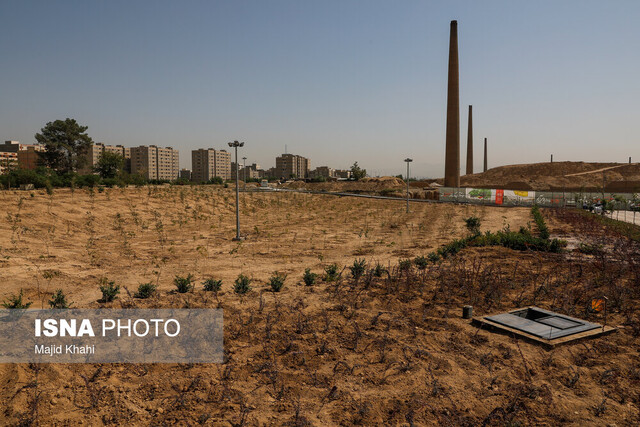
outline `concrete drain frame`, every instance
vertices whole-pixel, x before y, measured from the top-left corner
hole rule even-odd
[[[546,346],[552,348],[558,345],[576,341],[582,339],[596,337],[614,332],[618,328],[611,326],[604,326],[584,320],[532,306],[517,309],[504,313],[477,318],[473,318],[472,323],[477,326],[501,332],[515,335]]]

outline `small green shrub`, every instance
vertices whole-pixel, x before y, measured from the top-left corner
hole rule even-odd
[[[359,279],[364,273],[366,269],[366,264],[367,266],[365,259],[355,259],[353,265],[349,267],[352,276],[354,280],[359,280]]]
[[[428,260],[433,263],[437,263],[441,259],[440,255],[436,252],[432,252],[427,255]]]
[[[286,278],[286,274],[281,274],[277,272],[276,272],[270,277],[269,281],[269,285],[272,291],[275,292],[280,292],[284,284]]]
[[[413,262],[419,270],[424,270],[427,268],[428,264],[428,259],[423,256],[419,256],[415,258]]]
[[[147,283],[139,284],[137,292],[134,295],[135,298],[146,299],[152,296],[156,291],[156,285],[155,285],[150,282]]]
[[[474,216],[465,219],[466,227],[472,235],[476,235],[480,234],[480,227],[481,223],[479,218]]]
[[[594,244],[580,243],[577,248],[579,252],[586,254],[598,254],[602,252],[603,250],[603,245],[599,244]]]
[[[102,294],[102,302],[112,302],[117,296],[120,292],[120,285],[115,285],[115,281],[108,281],[106,278],[101,281],[102,284],[99,287]]]
[[[380,263],[376,263],[376,264],[374,267],[372,272],[375,277],[379,278],[387,271]]]
[[[30,307],[32,303],[30,302],[22,302],[23,293],[22,288],[18,295],[12,295],[6,300],[1,305],[6,309],[26,309]]]
[[[194,287],[193,281],[193,277],[190,273],[186,277],[176,276],[174,279],[174,284],[178,293],[186,293],[192,291]]]
[[[62,289],[58,289],[54,295],[53,295],[51,300],[49,300],[49,304],[52,309],[68,309],[71,305],[67,302],[66,297]]]
[[[304,273],[303,278],[305,285],[310,286],[314,284],[317,277],[316,273],[311,272],[310,268],[306,268]]]
[[[531,210],[533,216],[539,231],[540,238],[545,239],[549,239],[550,236],[548,228],[538,206],[534,205]]]
[[[237,278],[234,283],[234,291],[236,294],[243,295],[247,293],[251,290],[250,283],[251,283],[251,279],[246,276],[242,274],[240,274]]]
[[[412,266],[412,263],[410,259],[401,259],[399,260],[399,264],[398,266],[400,271],[410,271]]]
[[[210,278],[208,279],[207,279],[203,282],[205,291],[209,291],[216,292],[220,291],[222,284],[222,280],[217,280]]]
[[[334,281],[338,279],[338,270],[339,268],[336,262],[325,267],[325,278],[324,280],[328,282]]]

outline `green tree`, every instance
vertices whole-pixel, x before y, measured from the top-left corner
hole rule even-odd
[[[102,178],[114,178],[118,176],[123,167],[124,163],[124,159],[120,154],[108,151],[104,151],[94,167],[94,171],[98,173]]]
[[[359,167],[358,162],[355,162],[351,167],[351,174],[353,179],[357,181],[363,178],[367,175],[366,169],[363,169]]]
[[[93,141],[86,133],[88,127],[79,125],[76,120],[67,118],[66,120],[57,120],[53,122],[48,122],[35,137],[37,141],[45,146],[45,151],[40,153],[44,165],[61,172],[72,172],[85,165],[87,161],[86,154]]]

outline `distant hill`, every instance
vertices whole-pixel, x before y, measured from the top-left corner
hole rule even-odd
[[[605,191],[612,192],[640,192],[640,163],[622,163],[548,162],[544,163],[523,164],[502,166],[490,169],[487,172],[461,176],[461,187],[471,187],[534,190],[548,190],[557,191],[568,190],[601,191],[603,183],[603,172],[605,179]],[[443,178],[435,181],[443,185]]]

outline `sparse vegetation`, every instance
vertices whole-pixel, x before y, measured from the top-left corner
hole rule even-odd
[[[140,284],[137,291],[134,295],[135,298],[146,299],[152,296],[156,291],[156,285],[152,284],[151,282],[147,282],[147,283]]]
[[[549,239],[549,231],[543,216],[538,206],[535,205],[531,208],[531,212],[534,218],[534,220],[538,228],[541,239]]]
[[[324,280],[328,282],[332,282],[338,279],[339,274],[338,271],[339,268],[336,262],[325,267],[325,275]]]
[[[186,293],[192,291],[194,288],[193,277],[190,273],[186,277],[178,276],[174,277],[174,284],[178,293]]]
[[[310,286],[314,284],[316,280],[318,274],[311,272],[310,268],[306,268],[303,277],[303,281],[306,286]]]
[[[210,186],[107,189],[102,193],[56,191],[49,216],[46,191],[3,193],[10,218],[0,239],[0,271],[12,272],[0,300],[22,287],[36,306],[46,306],[53,290],[62,288],[75,307],[96,307],[96,289],[87,289],[75,266],[80,265],[124,284],[116,303],[124,308],[224,308],[224,363],[167,365],[129,364],[8,365],[0,374],[20,381],[5,384],[0,395],[9,410],[2,414],[10,425],[73,423],[82,417],[104,424],[147,424],[155,422],[253,425],[265,420],[281,420],[280,424],[403,425],[484,425],[550,424],[594,418],[603,424],[625,424],[639,413],[634,394],[640,371],[632,358],[640,332],[637,244],[599,222],[544,209],[550,233],[570,236],[572,242],[585,242],[572,252],[547,253],[553,240],[542,243],[529,209],[416,203],[414,214],[405,218],[401,202],[346,199],[279,192],[243,194],[246,230],[259,229],[259,239],[233,244],[233,192]],[[607,324],[625,326],[605,338],[585,340],[550,352],[507,336],[495,335],[460,319],[461,306],[469,304],[479,316],[534,305],[603,324],[603,313],[589,311],[591,297],[608,296]],[[318,273],[314,286],[280,286],[272,287],[272,278],[286,271],[300,283],[306,267]],[[186,295],[174,291],[173,277],[189,272],[200,281]],[[154,279],[129,299],[124,282],[136,277]],[[472,215],[481,218],[483,234],[470,238],[463,220]],[[123,231],[132,250],[134,257],[123,253]],[[223,280],[233,291],[213,295]],[[128,402],[119,402],[117,387],[126,391]],[[550,405],[560,393],[567,405]],[[157,288],[161,297],[143,301]],[[261,284],[252,293],[250,276]],[[16,203],[21,193],[25,197],[20,211]],[[592,246],[602,251],[585,256]],[[38,416],[33,415],[33,404],[41,408]],[[327,286],[318,286],[320,273]],[[132,271],[131,279],[122,270]]]
[[[240,274],[236,279],[234,283],[234,291],[236,294],[243,295],[247,293],[251,290],[251,285],[250,287],[251,280],[250,278],[242,274]]]
[[[421,271],[426,269],[428,265],[428,259],[423,256],[419,256],[415,258],[414,259],[413,261],[415,265]]]
[[[475,216],[472,216],[465,219],[465,224],[467,229],[472,235],[476,235],[480,234],[480,228],[481,222],[479,218]]]
[[[273,292],[280,292],[280,291],[284,285],[285,279],[286,279],[286,275],[278,272],[275,272],[269,279],[268,283],[270,288]]]
[[[70,303],[68,303],[65,295],[62,289],[57,289],[53,295],[49,303],[50,308],[55,309],[66,309],[70,308]]]
[[[208,278],[210,279],[206,279],[203,283],[205,292],[206,291],[213,292],[218,292],[221,290],[222,284],[222,280],[217,280],[212,278]]]
[[[112,302],[117,296],[120,292],[120,285],[116,285],[114,281],[109,281],[105,278],[103,278],[99,287],[102,294],[101,302]]]
[[[32,303],[30,302],[23,302],[23,292],[21,289],[18,295],[12,295],[6,300],[1,305],[6,309],[26,309],[30,307]]]
[[[365,259],[356,259],[353,263],[353,265],[349,267],[352,276],[355,281],[359,280],[366,270],[367,263],[366,263]]]

